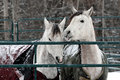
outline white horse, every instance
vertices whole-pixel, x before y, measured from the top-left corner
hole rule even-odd
[[[88,10],[87,11],[79,12],[73,7],[72,9],[74,13],[71,17],[70,19],[71,19],[69,24],[67,28],[65,29],[64,34],[65,40],[70,41],[94,41],[94,42],[96,41],[94,27],[93,28],[93,23],[91,17],[91,15],[93,11],[93,7],[92,7]],[[79,62],[79,64],[106,64],[106,60],[102,52],[99,48],[98,45],[80,45],[80,48],[81,50],[79,54],[80,54],[80,57],[77,58],[77,57],[73,59],[80,59],[80,63],[79,60],[77,63]],[[103,67],[81,67],[83,68],[79,68],[81,69],[76,71],[80,71],[78,75],[79,75],[79,78],[77,79],[71,79],[72,80],[78,80],[78,79],[81,80],[106,80],[107,74],[108,69],[105,67],[101,68]],[[74,74],[72,74],[71,78],[74,77]],[[68,78],[64,79],[67,80],[67,79]]]
[[[38,45],[37,48],[37,63],[35,64],[52,64],[61,63],[63,60],[63,47],[65,46],[61,45]],[[66,19],[65,17],[60,24],[57,24],[50,22],[45,18],[44,21],[45,27],[45,31],[40,41],[42,42],[43,41],[52,42],[52,41],[56,42],[63,41],[63,37],[62,35]],[[57,77],[58,73],[58,71],[56,67],[51,67],[53,68],[37,68],[38,72],[39,71],[47,77],[47,79],[55,79],[53,78]]]

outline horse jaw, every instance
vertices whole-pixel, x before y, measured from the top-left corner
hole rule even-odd
[[[37,56],[40,58],[37,58],[37,63],[35,64],[56,64],[55,60],[54,59],[50,54],[46,53],[46,49],[45,51],[46,46],[44,45],[38,45],[37,50]],[[57,68],[56,67],[50,68],[46,68],[42,67],[44,68],[37,68],[37,70],[41,72],[43,74],[49,79],[54,79],[57,75],[58,71],[57,73]]]
[[[63,59],[63,45],[46,45],[47,48],[49,52],[52,56],[53,57],[55,62],[58,63],[62,63]],[[57,53],[56,54],[56,52],[57,52]]]

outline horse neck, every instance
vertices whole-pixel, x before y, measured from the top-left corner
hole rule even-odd
[[[95,32],[93,25],[94,24],[89,24],[93,27],[91,27],[90,34],[88,34],[89,36],[87,40],[85,41],[96,41]]]
[[[99,45],[81,45],[81,63],[84,64],[102,64],[102,61],[101,52],[98,46]],[[102,67],[93,67],[95,68],[87,67],[83,67],[83,69],[86,73],[89,77],[90,75],[90,80],[96,80],[96,77],[97,79],[100,75],[102,71]],[[90,37],[92,38],[88,41],[96,41],[94,33],[93,32],[93,36]]]
[[[81,45],[81,54],[82,64],[91,64],[89,63],[93,64],[97,64],[97,63],[101,64],[102,62],[101,63],[102,59],[101,56],[101,52],[97,45]]]
[[[82,63],[85,64],[92,63],[93,64],[97,63],[101,63],[101,59],[102,61],[101,57],[98,56],[101,56],[101,52],[98,46],[99,45],[81,45],[81,55]],[[90,40],[86,40],[90,42],[91,41],[95,42],[96,41],[94,29],[93,30],[92,32],[94,33],[92,33],[90,38],[88,39]]]

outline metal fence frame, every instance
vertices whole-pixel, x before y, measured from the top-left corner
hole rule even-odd
[[[34,31],[38,31],[43,32],[45,30],[37,30],[39,29],[35,30],[19,30],[19,22],[28,21],[34,20],[32,21],[37,20],[41,20],[41,21],[45,18],[22,18],[18,20],[16,25],[17,29],[17,41],[21,41],[19,38],[19,32],[23,32]],[[103,18],[107,19],[116,18],[120,18],[120,16],[92,16],[92,18],[101,18],[99,19]],[[95,27],[95,30],[104,30],[111,29],[109,30],[116,29],[120,29],[120,27],[114,27],[106,28],[108,27],[102,28]],[[113,36],[111,37],[97,37],[97,39],[106,39],[117,38],[115,39],[119,38],[120,38],[120,37]],[[59,20],[64,18],[62,17],[59,17],[55,18],[46,18],[49,20]],[[68,19],[68,18],[67,17],[67,19]],[[24,41],[24,40],[23,39],[23,41]]]
[[[6,68],[6,67],[10,68],[13,67],[11,68],[22,67],[34,67],[35,69],[35,74],[34,72],[35,78],[34,80],[37,80],[37,76],[36,69],[38,67],[118,67],[119,66],[120,68],[120,64],[6,64],[4,65],[0,65],[0,68],[4,68],[2,67]],[[93,45],[97,44],[101,45],[106,44],[106,45],[111,44],[120,44],[120,41],[116,42],[110,42],[112,41],[106,42],[107,41],[92,42],[32,42],[28,41],[30,42],[26,41],[20,41],[16,42],[10,41],[9,42],[3,41],[4,42],[0,42],[0,45],[22,45],[20,44],[25,45],[36,45],[34,46],[41,45],[59,45],[57,44],[62,45],[68,44],[73,45],[78,44],[82,44],[87,45],[85,44],[89,45],[93,44]],[[120,59],[120,56],[107,54],[109,55],[106,56],[111,57],[119,57]],[[36,54],[36,50],[35,52],[35,56],[38,56]],[[36,62],[36,57],[35,60]]]
[[[14,28],[13,20],[9,19],[0,19],[0,21],[4,21],[2,22],[7,21],[11,23],[9,24],[11,27],[11,29],[7,30],[0,30],[0,32],[10,32],[11,34],[11,40],[7,40],[10,41],[14,41],[14,30],[13,26]]]
[[[63,45],[68,44],[72,45],[77,44],[85,44],[83,45],[90,44],[88,45],[92,44],[94,45],[96,44],[101,45],[106,44],[104,45],[113,44],[120,44],[120,41],[113,42],[111,41],[106,41],[108,42],[104,41],[90,42],[39,42],[23,41],[19,41],[19,31],[20,33],[19,27],[19,23],[20,21],[29,20],[43,20],[43,18],[33,18],[29,19],[20,19],[18,20],[16,25],[17,29],[17,42],[13,42],[14,37],[13,32],[14,31],[13,28],[14,27],[16,26],[13,26],[13,21],[11,20],[10,19],[12,27],[11,29],[12,41],[6,41],[8,42],[4,41],[0,41],[0,45],[36,45],[34,46],[41,45]],[[0,69],[1,68],[5,67],[3,68],[10,67],[8,68],[14,67],[12,68],[21,67],[36,67],[34,68],[41,67],[117,67],[119,66],[120,68],[120,64],[13,64],[15,65],[11,64],[6,64],[4,65],[0,65]],[[108,16],[106,17],[92,17],[95,18],[120,18],[120,16]],[[107,57],[115,57],[120,58],[120,56],[118,55],[113,55],[107,54]],[[116,29],[116,28],[112,27],[113,28],[98,28],[101,29]],[[35,80],[37,80],[37,75],[36,75],[37,73],[35,72]],[[56,19],[54,18],[47,18],[50,19]],[[36,49],[35,51],[35,56],[36,56]],[[55,18],[58,19],[63,19],[61,18]],[[35,61],[36,61],[36,57],[35,57]],[[117,29],[120,29],[120,28],[117,28]]]

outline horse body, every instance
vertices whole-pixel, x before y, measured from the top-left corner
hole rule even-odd
[[[63,45],[38,45],[37,48],[37,61],[36,59],[37,63],[35,64],[55,64],[61,62],[62,62],[63,54]],[[62,34],[65,22],[65,18],[60,24],[49,23],[45,17],[44,21],[45,27],[45,31],[40,41],[42,42],[43,41],[62,41],[63,39]],[[52,68],[37,68],[37,80],[59,80],[59,78],[58,71],[56,67]],[[34,53],[34,46],[28,45],[29,47],[20,54],[14,62],[14,64],[32,64],[34,63],[33,59]],[[17,75],[18,74],[23,76],[18,79],[22,80],[34,80],[35,76],[34,75],[34,68],[28,67],[21,67],[16,69],[18,69]]]
[[[62,62],[63,56],[63,45],[38,45],[37,48],[37,60],[36,64],[55,64],[61,62]],[[46,20],[48,19],[44,19],[45,29],[45,31],[41,40],[40,39],[41,43],[43,41],[53,41],[57,42],[59,41],[63,41],[63,39],[62,34],[65,22],[65,17],[62,22],[59,24],[50,23]],[[56,67],[51,67],[53,68],[38,68],[36,69],[47,77],[47,79],[55,79],[53,78],[57,77],[58,73],[58,71]]]
[[[67,28],[66,28],[64,32],[65,38],[68,41],[96,41],[95,36],[94,28],[93,25],[92,20],[90,16],[92,14],[93,8],[88,9],[90,10],[85,11],[82,13],[76,12],[76,9],[71,19],[71,21]],[[104,56],[102,52],[99,48],[98,45],[79,45],[81,46],[80,57],[81,61],[80,59],[80,64],[106,64],[106,62],[104,62]],[[101,76],[103,76],[106,78],[101,77],[103,78],[100,80],[106,80],[107,72],[107,68],[97,67],[83,67],[82,70],[88,77],[89,75],[88,79],[93,80],[99,80]],[[80,80],[84,80],[83,78],[79,77]],[[103,74],[105,73],[105,75],[101,75]],[[74,80],[76,80],[75,78]]]

